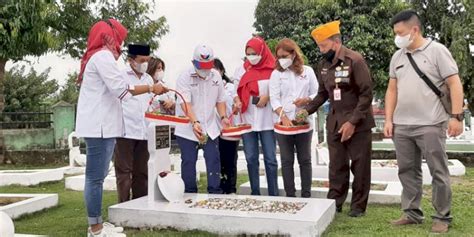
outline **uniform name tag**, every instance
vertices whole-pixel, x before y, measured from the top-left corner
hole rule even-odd
[[[341,90],[338,88],[336,88],[336,90],[335,88],[333,92],[334,96],[334,101],[340,101],[341,99]]]

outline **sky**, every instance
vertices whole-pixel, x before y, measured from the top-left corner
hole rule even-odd
[[[160,41],[160,48],[152,53],[164,60],[166,65],[165,80],[173,88],[180,72],[191,66],[192,57],[195,46],[199,44],[206,44],[214,50],[215,55],[223,61],[228,76],[232,76],[235,69],[241,65],[244,52],[245,44],[255,31],[253,26],[254,20],[254,13],[258,0],[156,0],[154,15],[150,15],[154,19],[165,15],[170,30]],[[63,56],[52,53],[39,57],[26,57],[26,61],[6,64],[7,71],[14,65],[24,65],[28,68],[32,67],[40,73],[51,66],[50,78],[57,80],[60,85],[65,83],[67,74],[78,71],[80,65],[78,60],[73,59],[68,56]],[[120,60],[119,64],[123,69],[124,63]]]

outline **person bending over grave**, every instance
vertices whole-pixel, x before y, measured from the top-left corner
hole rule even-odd
[[[114,160],[118,197],[119,203],[142,197],[147,195],[147,184],[148,174],[147,164],[149,157],[147,142],[147,129],[148,123],[145,119],[144,114],[147,110],[150,101],[154,95],[150,93],[145,93],[131,98],[122,102],[124,129],[124,136],[117,138],[115,147]],[[152,86],[154,82],[151,76],[146,72],[150,58],[150,49],[149,45],[132,44],[128,44],[128,64],[125,70],[122,71],[123,79],[130,85],[137,85],[144,84]]]
[[[291,39],[285,38],[278,43],[275,50],[275,54],[278,59],[276,63],[276,68],[271,75],[270,80],[270,100],[273,110],[279,117],[276,122],[286,127],[292,127],[300,125],[307,125],[309,121],[304,121],[299,125],[295,120],[295,115],[316,96],[318,86],[316,77],[312,68],[304,65],[301,51],[297,44]],[[312,129],[305,129],[291,134],[282,134],[276,133],[277,140],[280,148],[282,172],[285,192],[287,197],[296,197],[296,193],[294,178],[294,155],[296,150],[301,176],[301,197],[311,197],[312,170],[311,159],[311,151]],[[309,128],[312,128],[314,122],[309,122]]]
[[[198,45],[195,49],[192,62],[193,66],[182,73],[177,80],[176,85],[176,91],[182,94],[184,101],[180,98],[178,100],[177,115],[187,115],[190,119],[191,123],[187,125],[177,125],[175,131],[176,139],[181,152],[181,175],[185,185],[185,192],[190,193],[197,193],[196,168],[196,164],[198,156],[198,151],[201,147],[204,152],[204,157],[206,165],[208,186],[207,187],[208,193],[213,193],[218,194],[222,193],[220,186],[221,170],[218,143],[218,138],[220,134],[218,123],[222,123],[224,127],[229,126],[229,120],[226,114],[225,91],[223,81],[221,75],[217,70],[213,69],[214,63],[214,56],[213,51],[208,45]],[[220,118],[215,117],[216,108]]]
[[[128,100],[133,96],[148,93],[161,94],[167,92],[167,88],[159,84],[148,85],[144,83],[136,85],[130,84],[124,79],[116,62],[121,54],[121,46],[127,35],[127,29],[120,23],[113,19],[96,22],[90,30],[87,43],[87,49],[82,58],[80,71],[77,82],[80,86],[76,120],[76,135],[85,139],[87,154],[84,195],[89,225],[88,236],[125,236],[119,232],[123,232],[123,228],[117,228],[109,223],[103,223],[101,212],[102,204],[103,182],[108,173],[109,166],[115,146],[116,138],[124,136],[122,109],[121,103]]]

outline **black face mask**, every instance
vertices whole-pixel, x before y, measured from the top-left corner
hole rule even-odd
[[[325,53],[322,54],[322,57],[326,59],[328,62],[332,62],[334,58],[336,53],[335,50],[331,49],[329,50]]]

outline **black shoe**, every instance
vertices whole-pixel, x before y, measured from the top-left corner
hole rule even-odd
[[[342,211],[342,206],[340,207],[336,207],[336,211],[337,213],[341,213]]]
[[[365,212],[363,211],[355,210],[351,210],[348,214],[348,216],[353,217],[361,217],[365,215]]]

